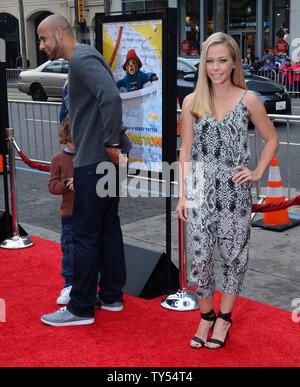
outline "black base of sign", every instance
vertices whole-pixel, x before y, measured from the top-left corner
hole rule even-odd
[[[168,292],[177,291],[179,287],[179,272],[177,268],[173,263],[169,261],[166,254],[162,254],[154,251],[125,244],[125,258],[127,275],[127,279],[123,291],[127,294],[137,297],[147,299],[152,299],[167,294]]]

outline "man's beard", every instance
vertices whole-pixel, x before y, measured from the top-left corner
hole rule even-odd
[[[56,38],[54,38],[55,40],[55,46],[51,52],[50,51],[49,59],[52,61],[58,59],[59,59],[58,54],[58,42]]]

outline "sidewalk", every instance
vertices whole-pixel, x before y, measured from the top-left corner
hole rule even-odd
[[[292,305],[292,301],[296,298],[300,299],[300,260],[299,256],[300,246],[300,240],[299,236],[300,226],[281,232],[268,231],[258,228],[252,228],[249,267],[241,296],[247,298],[290,311],[296,309]],[[164,253],[165,245],[165,213],[125,224],[122,227],[124,239],[124,243]],[[29,234],[54,241],[60,242],[60,234],[55,232],[21,223],[23,227]],[[176,212],[172,211],[172,260],[178,267],[178,222]],[[215,256],[215,272],[217,284],[217,289],[221,289],[222,271],[221,266],[222,262],[216,247]],[[300,214],[300,208],[296,206],[289,208],[289,214]],[[190,263],[190,257],[187,249],[187,271],[189,279]],[[257,214],[255,220],[262,218],[264,214]],[[300,194],[292,191],[292,198]]]

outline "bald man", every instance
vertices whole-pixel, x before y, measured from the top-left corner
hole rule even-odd
[[[69,99],[69,118],[74,148],[74,187],[75,193],[72,223],[74,251],[74,277],[68,306],[41,318],[42,322],[49,325],[57,326],[85,325],[94,323],[94,307],[115,311],[123,310],[122,291],[126,278],[123,241],[118,212],[119,197],[98,196],[96,190],[97,181],[106,175],[96,174],[98,164],[102,162],[111,162],[115,173],[115,184],[118,185],[118,164],[124,165],[126,161],[119,148],[120,134],[122,130],[122,111],[120,95],[111,71],[103,56],[96,50],[86,44],[81,44],[74,38],[70,24],[62,15],[51,15],[41,22],[38,28],[40,47],[52,60],[63,58],[69,61],[68,89]],[[100,291],[97,296],[97,281],[99,269],[101,278],[99,284]]]

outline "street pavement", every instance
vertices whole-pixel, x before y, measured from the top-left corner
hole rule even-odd
[[[246,276],[241,296],[290,311],[296,310],[295,303],[300,306],[300,225],[283,232],[268,231],[260,228],[252,228],[250,248],[249,267]],[[18,210],[18,221],[28,234],[55,241],[60,243],[60,224],[59,209],[62,197],[51,195],[48,191],[48,174],[28,169],[23,163],[17,161],[16,181]],[[165,249],[166,230],[166,198],[132,198],[128,197],[120,199],[120,216],[124,239],[124,243],[163,253]],[[171,224],[172,246],[172,260],[178,267],[178,223],[175,210],[176,206],[175,197],[172,201],[172,220]],[[217,289],[221,289],[222,273],[222,261],[216,247],[215,256],[215,272],[217,284]],[[0,175],[0,208],[4,209],[3,177]],[[288,212],[300,216],[300,206],[290,207]],[[190,257],[187,247],[187,271],[189,276]],[[291,198],[300,194],[299,190],[291,189]],[[253,201],[257,201],[255,188],[253,190]],[[300,114],[300,110],[296,107],[294,114]],[[256,219],[262,218],[263,214],[257,214]],[[264,187],[262,193],[266,192]]]

